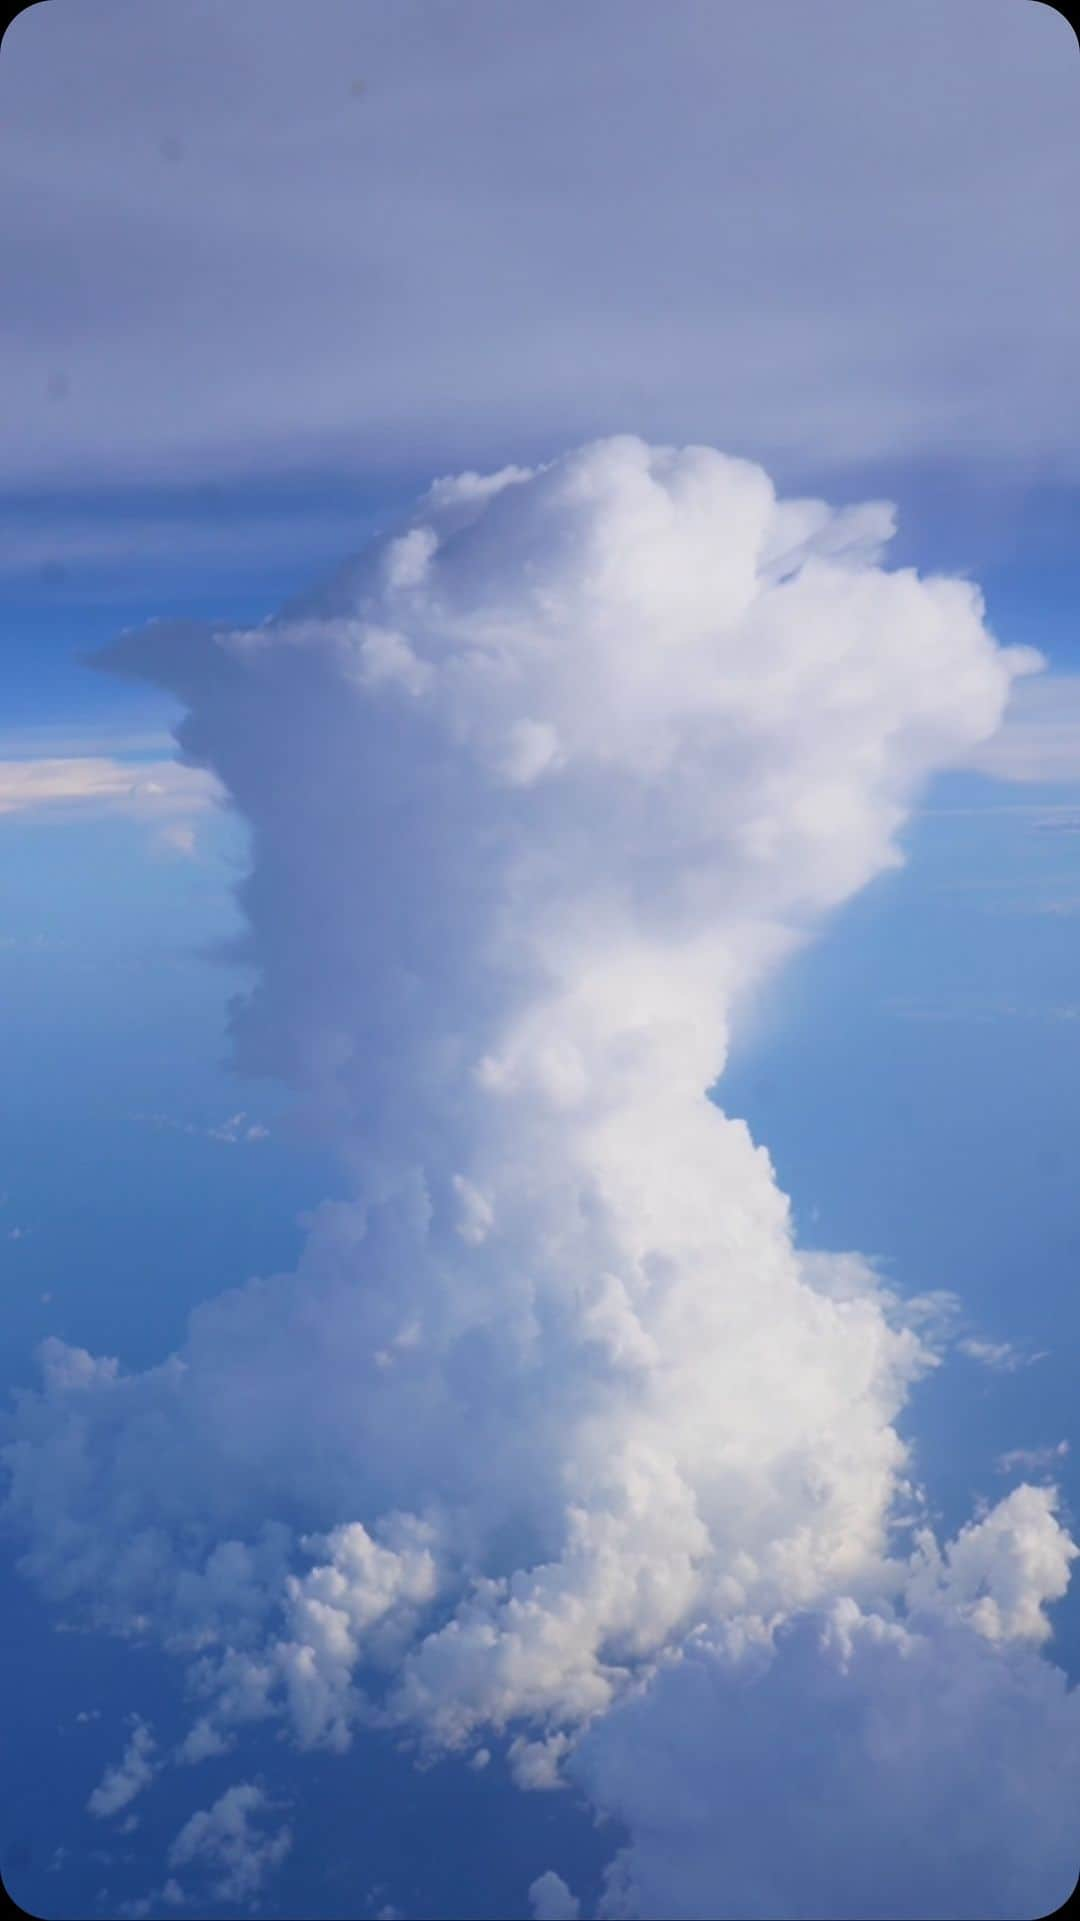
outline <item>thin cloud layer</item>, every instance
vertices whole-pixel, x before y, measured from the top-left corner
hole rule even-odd
[[[100,755],[84,755],[0,760],[0,815],[70,818],[72,813],[127,813],[152,821],[200,813],[211,807],[219,796],[217,784],[205,773],[173,761],[128,761]]]
[[[720,1105],[728,1037],[758,989],[834,908],[900,860],[899,835],[925,780],[990,738],[1033,654],[995,646],[971,584],[884,568],[892,511],[779,499],[762,469],[702,447],[673,450],[625,436],[587,445],[545,467],[438,481],[410,518],[306,602],[247,632],[158,625],[116,644],[109,664],[171,688],[189,709],[179,735],[187,762],[214,775],[251,826],[252,868],[239,893],[257,985],[232,1013],[237,1064],[284,1077],[338,1148],[350,1195],[317,1211],[297,1272],[256,1280],[195,1310],[183,1351],[144,1373],[47,1341],[42,1393],[22,1397],[8,1458],[26,1571],[64,1607],[121,1632],[154,1630],[186,1661],[199,1708],[178,1759],[192,1764],[241,1740],[245,1723],[280,1719],[301,1747],[346,1748],[357,1725],[391,1728],[427,1751],[486,1755],[500,1738],[523,1788],[575,1780],[632,1835],[609,1877],[605,1914],[635,1914],[895,1912],[847,1862],[838,1826],[802,1909],[778,1866],[752,1880],[753,1821],[774,1857],[806,1854],[806,1730],[820,1715],[821,1786],[858,1779],[859,1804],[923,1914],[1026,1913],[1076,1873],[1067,1781],[1078,1703],[1038,1649],[1074,1556],[1051,1489],[1023,1485],[944,1544],[926,1526],[898,1422],[914,1382],[938,1360],[923,1323],[857,1255],[802,1254],[766,1151]],[[970,1846],[947,1871],[921,1812],[957,1743],[970,1750]],[[1019,1781],[1003,1744],[1019,1729],[1034,1771]],[[742,1853],[730,1846],[735,1775],[746,1806]],[[534,1900],[574,1902],[553,1870]]]
[[[0,818],[40,823],[66,823],[82,818],[127,818],[152,831],[151,845],[162,855],[191,859],[197,853],[197,824],[222,801],[220,785],[206,772],[172,760],[126,759],[104,754],[85,753],[34,757],[31,753],[0,761]]]
[[[288,0],[187,1],[149,10],[134,0],[96,0],[92,9],[29,7],[6,33],[0,67],[8,189],[0,204],[7,283],[3,319],[4,486],[288,471],[400,473],[403,446],[422,471],[526,449],[533,458],[635,418],[653,438],[709,437],[810,471],[889,457],[1076,473],[1077,417],[1071,374],[1080,271],[1067,211],[1078,195],[1075,36],[1052,7],[1005,0],[908,0],[903,8],[867,7],[858,0],[764,0],[741,10],[696,0],[627,9],[622,0],[534,5],[318,0],[300,30]],[[85,552],[92,530],[66,537]]]

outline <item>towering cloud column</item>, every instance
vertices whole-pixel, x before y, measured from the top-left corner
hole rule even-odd
[[[631,1752],[644,1717],[697,1767],[700,1712],[725,1720],[719,1696],[737,1671],[809,1715],[817,1660],[865,1701],[913,1635],[933,1651],[907,1668],[933,1729],[941,1634],[1020,1687],[990,1643],[1042,1633],[1072,1551],[1042,1490],[950,1557],[897,1531],[907,1455],[893,1422],[929,1354],[866,1262],[799,1255],[767,1155],[715,1099],[731,1026],[764,979],[836,906],[900,858],[896,839],[920,784],[994,733],[1014,678],[1039,662],[993,643],[972,585],[882,568],[891,510],[779,500],[762,470],[705,448],[655,449],[628,437],[589,445],[544,468],[438,482],[403,526],[311,600],[248,632],[152,628],[117,644],[112,665],[165,682],[185,699],[184,755],[216,774],[251,827],[251,872],[239,891],[257,983],[232,1014],[238,1065],[287,1077],[338,1145],[352,1196],[321,1210],[297,1274],[255,1283],[196,1312],[184,1354],[138,1378],[53,1346],[46,1399],[24,1406],[13,1501],[32,1529],[31,1567],[58,1592],[85,1595],[108,1621],[153,1614],[179,1646],[199,1644],[205,1706],[192,1751],[211,1751],[246,1717],[286,1712],[301,1742],[345,1745],[358,1717],[411,1728],[424,1743],[458,1748],[507,1729],[521,1780],[537,1784],[570,1764],[598,1801],[648,1825]],[[658,1911],[651,1855],[613,1876],[609,1912]],[[774,1911],[698,1905],[714,1871],[703,1811],[704,1876],[665,1897],[671,1914]],[[782,1637],[801,1615],[824,1621],[818,1656]],[[963,1566],[993,1606],[965,1613]],[[709,1682],[679,1693],[693,1661]]]

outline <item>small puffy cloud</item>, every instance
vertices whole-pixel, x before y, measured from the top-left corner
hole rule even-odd
[[[508,1760],[512,1777],[520,1788],[533,1791],[547,1791],[559,1789],[566,1785],[560,1771],[560,1764],[570,1749],[570,1738],[564,1733],[555,1733],[541,1740],[531,1740],[520,1736],[511,1742],[508,1752]]]
[[[161,1764],[152,1759],[157,1745],[149,1725],[136,1717],[132,1733],[120,1761],[107,1769],[101,1781],[87,1800],[87,1810],[100,1819],[116,1815],[149,1785]]]
[[[929,1609],[960,1617],[990,1641],[1017,1639],[1041,1642],[1052,1632],[1044,1607],[1062,1597],[1068,1587],[1071,1562],[1079,1551],[1056,1521],[1057,1494],[1053,1488],[1020,1485],[980,1519],[966,1524],[943,1551],[928,1531],[920,1534],[907,1590],[909,1607],[914,1611]]]
[[[561,1876],[548,1869],[531,1883],[528,1893],[533,1921],[577,1921],[580,1914],[580,1903]]]
[[[176,1760],[186,1764],[196,1764],[201,1761],[227,1752],[234,1743],[209,1722],[205,1717],[201,1717],[190,1729],[177,1749]]]
[[[369,1890],[365,1898],[365,1908],[374,1917],[374,1921],[405,1921],[400,1911],[393,1903],[384,1900],[386,1889],[383,1883],[377,1883]]]
[[[245,1111],[240,1110],[219,1125],[206,1130],[209,1137],[231,1144],[259,1141],[268,1137],[270,1131],[264,1124],[251,1121]]]
[[[1018,1471],[1033,1472],[1051,1468],[1062,1461],[1069,1453],[1069,1442],[1063,1439],[1053,1445],[1029,1448],[1021,1447],[1005,1451],[997,1457],[996,1468],[999,1473],[1007,1475]]]
[[[194,1813],[177,1835],[169,1850],[169,1865],[175,1869],[198,1868],[212,1877],[212,1891],[219,1899],[247,1903],[259,1894],[266,1879],[282,1862],[292,1845],[292,1831],[285,1824],[268,1833],[264,1824],[277,1810],[258,1785],[243,1781],[227,1789],[209,1809]]]
[[[309,1552],[325,1554],[301,1578],[290,1574],[286,1580],[286,1633],[273,1652],[298,1738],[302,1746],[346,1747],[349,1740],[349,1715],[354,1706],[353,1673],[364,1657],[374,1661],[398,1651],[415,1614],[435,1597],[439,1584],[433,1531],[409,1516],[385,1527],[386,1541],[376,1541],[359,1521],[339,1527],[323,1541],[312,1539],[304,1543]]]
[[[1043,1353],[1027,1353],[1015,1343],[989,1340],[978,1336],[964,1336],[956,1342],[957,1349],[968,1358],[994,1372],[1011,1373],[1045,1358]]]
[[[159,1889],[152,1890],[144,1896],[129,1899],[118,1904],[117,1913],[127,1921],[145,1921],[145,1917],[159,1917],[163,1910],[180,1908],[185,1905],[187,1897],[175,1878],[169,1877]]]

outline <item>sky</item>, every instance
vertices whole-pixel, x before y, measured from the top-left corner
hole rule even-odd
[[[0,1234],[5,1752],[0,1874],[31,1915],[602,1921],[1045,1916],[1066,1900],[1080,1869],[1080,1611],[1075,1594],[1080,842],[1079,441],[1070,323],[1077,304],[1077,36],[1043,0],[768,4],[310,4],[37,0],[0,46],[2,329],[0,839]]]

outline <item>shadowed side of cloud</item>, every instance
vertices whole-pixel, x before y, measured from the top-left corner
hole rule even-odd
[[[1080,1854],[1075,1809],[1062,1785],[1080,1769],[1080,1714],[1059,1670],[1025,1650],[1001,1653],[956,1627],[899,1626],[840,1603],[825,1615],[803,1618],[778,1635],[775,1656],[765,1670],[748,1674],[726,1649],[704,1637],[586,1734],[570,1767],[594,1802],[626,1823],[634,1839],[612,1864],[599,1911],[603,1917],[791,1917],[793,1921],[859,1921],[863,1917],[1048,1915],[1057,1909],[1075,1884]]]

